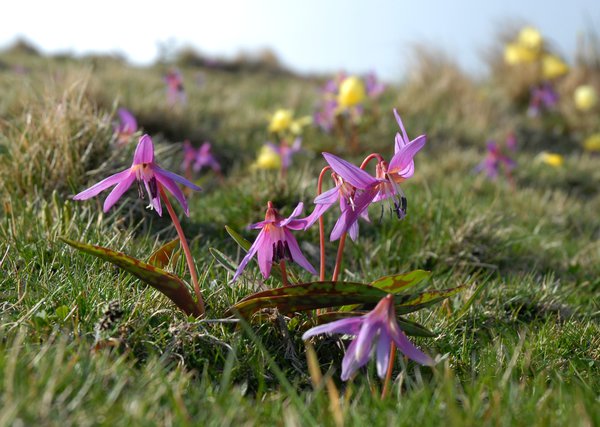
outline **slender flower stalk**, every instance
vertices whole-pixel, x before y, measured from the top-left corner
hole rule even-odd
[[[394,344],[404,355],[420,364],[430,366],[434,365],[434,360],[412,344],[400,328],[396,319],[393,295],[389,294],[380,301],[372,311],[362,316],[347,318],[311,328],[303,334],[302,339],[306,340],[311,337],[324,333],[333,334],[348,334],[356,337],[349,346],[343,359],[341,379],[346,382],[356,371],[367,363],[373,350],[376,349],[376,361],[378,376],[384,378],[389,369],[391,344]]]

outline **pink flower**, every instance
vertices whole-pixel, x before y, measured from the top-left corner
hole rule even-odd
[[[375,72],[370,72],[365,78],[366,92],[367,90],[367,96],[373,99],[377,98],[385,91],[386,87],[382,82],[378,81],[377,77]]]
[[[281,160],[281,168],[284,172],[287,171],[291,164],[292,156],[297,153],[301,150],[302,138],[297,137],[294,142],[290,147],[284,139],[279,146],[267,141],[266,145],[270,146],[272,150],[278,154]]]
[[[331,334],[335,333],[352,335],[356,336],[348,348],[342,362],[342,371],[341,378],[344,382],[349,379],[356,371],[367,363],[374,348],[376,352],[376,359],[377,371],[380,378],[384,378],[387,372],[392,341],[401,352],[411,359],[422,365],[434,366],[434,360],[412,344],[400,328],[396,319],[393,295],[389,294],[380,301],[372,311],[362,316],[343,319],[309,329],[303,335],[301,339],[305,340],[316,335],[326,333]]]
[[[131,112],[124,108],[119,108],[117,112],[119,118],[119,122],[114,125],[115,132],[119,145],[123,145],[129,142],[133,134],[137,131],[138,127],[137,122],[135,118]]]
[[[182,168],[186,171],[191,168],[195,172],[199,172],[204,167],[209,167],[214,171],[218,173],[221,169],[220,165],[212,154],[211,150],[212,146],[209,142],[204,142],[201,148],[195,149],[187,139],[184,143],[184,159],[182,163]]]
[[[95,196],[109,187],[115,186],[104,202],[103,211],[107,212],[129,188],[137,180],[140,199],[145,197],[141,184],[143,183],[150,198],[150,207],[156,209],[158,214],[162,216],[162,207],[159,194],[159,186],[161,185],[174,195],[181,205],[185,212],[189,217],[189,209],[183,193],[176,183],[180,183],[197,191],[202,189],[182,177],[159,167],[154,160],[154,149],[152,139],[147,135],[143,135],[137,145],[132,166],[128,169],[111,176],[74,196],[73,200],[85,200]]]
[[[170,70],[164,78],[167,85],[167,100],[170,105],[174,105],[178,103],[183,105],[187,102],[186,95],[184,89],[182,76],[179,71],[175,70]]]
[[[252,257],[257,254],[258,262],[261,273],[266,280],[269,277],[271,269],[273,263],[278,263],[283,260],[297,263],[315,276],[317,272],[304,256],[301,251],[297,242],[289,230],[300,230],[304,228],[305,220],[293,219],[301,214],[303,207],[303,203],[299,203],[292,213],[288,218],[282,218],[269,200],[265,216],[265,220],[251,225],[250,228],[255,229],[262,229],[246,255],[240,263],[232,281],[236,281]]]
[[[506,173],[509,174],[511,170],[515,167],[515,162],[507,156],[502,153],[495,141],[491,141],[487,143],[487,153],[484,159],[474,170],[478,173],[484,171],[488,177],[493,180],[497,178],[501,166],[503,166]]]

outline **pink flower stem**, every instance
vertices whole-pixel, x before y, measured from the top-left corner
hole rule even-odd
[[[363,161],[360,167],[360,168],[364,170],[370,161],[375,158],[380,162],[384,161],[383,160],[383,157],[378,153],[373,153],[369,155],[363,160]]]
[[[389,385],[391,380],[393,368],[395,362],[396,354],[396,346],[394,342],[391,342],[390,347],[390,358],[389,358],[387,371],[381,395],[381,399],[385,399],[389,391]]]
[[[319,280],[324,282],[325,278],[325,269],[326,265],[325,250],[324,225],[324,221],[322,215],[319,220],[320,247],[320,269]],[[331,166],[327,166],[322,169],[318,179],[317,190],[317,196],[322,193],[322,183],[325,173],[331,169]]]
[[[343,255],[343,251],[345,244],[347,233],[345,233],[341,236],[338,248],[337,256],[336,257],[336,261],[332,278],[332,281],[337,281],[340,273],[342,263]]]
[[[280,260],[279,267],[280,265],[281,275],[282,273],[283,286],[285,287],[289,286],[289,284],[287,272],[286,267],[285,260]]]
[[[161,198],[163,200],[175,227],[181,244],[192,279],[194,289],[197,299],[197,304],[201,313],[205,314],[205,308],[199,285],[198,279],[193,260],[187,241],[180,223],[166,194],[162,185],[158,183],[158,187]]]

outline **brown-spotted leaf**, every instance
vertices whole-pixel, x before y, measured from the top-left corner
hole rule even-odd
[[[151,255],[148,259],[148,263],[156,267],[163,268],[169,265],[170,260],[173,259],[173,265],[176,261],[177,253],[174,254],[175,250],[179,247],[179,238],[177,238],[160,247],[160,248],[153,253]]]
[[[349,304],[366,303],[375,304],[388,294],[381,290],[365,284],[352,282],[338,282],[324,281],[322,282],[311,282],[273,289],[256,293],[245,298],[229,309],[226,314],[231,315],[237,312],[243,317],[248,318],[255,312],[267,308],[277,308],[280,312],[285,313],[337,306]]]
[[[174,302],[184,313],[198,317],[203,315],[184,283],[180,278],[159,268],[119,252],[99,246],[92,245],[63,238],[61,240],[80,251],[93,255],[103,260],[108,261],[133,275],[162,293]]]
[[[401,317],[397,317],[397,320],[400,327],[405,333],[412,336],[431,337],[438,336],[436,334],[417,322]],[[366,314],[369,312],[361,311],[350,312],[342,311],[336,311],[319,314],[316,320],[317,325],[323,324],[350,317],[358,317]]]
[[[461,291],[466,287],[462,286],[458,286],[458,287],[442,290],[427,291],[413,295],[396,295],[394,299],[395,301],[395,309],[397,314],[403,314],[413,312],[437,303]]]
[[[431,275],[431,272],[423,270],[415,270],[407,273],[391,275],[380,278],[370,283],[370,285],[377,288],[393,294],[397,294],[406,290],[420,283]]]

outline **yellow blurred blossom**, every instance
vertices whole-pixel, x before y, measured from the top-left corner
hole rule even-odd
[[[281,169],[281,158],[279,154],[269,145],[263,145],[259,153],[256,161],[252,165],[252,169]]]
[[[551,54],[546,54],[542,59],[542,73],[544,78],[549,79],[553,79],[561,76],[565,74],[569,71],[568,65],[560,58],[556,56]]]
[[[536,29],[532,27],[523,27],[519,33],[517,40],[518,44],[529,49],[538,51],[541,50],[543,39],[541,33]]]
[[[580,85],[575,89],[574,96],[574,101],[577,108],[582,111],[587,111],[591,109],[596,105],[598,100],[598,96],[596,91],[594,87],[590,85]]]
[[[338,103],[341,108],[347,108],[352,107],[362,102],[366,96],[366,92],[364,84],[362,80],[354,75],[343,80],[339,87],[338,99]]]
[[[510,65],[515,65],[523,63],[530,63],[535,61],[538,57],[538,51],[528,48],[517,43],[510,43],[505,46],[504,57],[505,62]]]
[[[596,133],[586,138],[583,144],[584,148],[586,151],[595,152],[600,152],[600,133]]]
[[[554,167],[561,167],[564,162],[564,158],[561,154],[551,153],[543,151],[536,158],[537,161]]]
[[[293,119],[293,111],[286,109],[278,109],[271,117],[269,125],[269,132],[283,132],[287,131],[290,127],[292,123]]]

